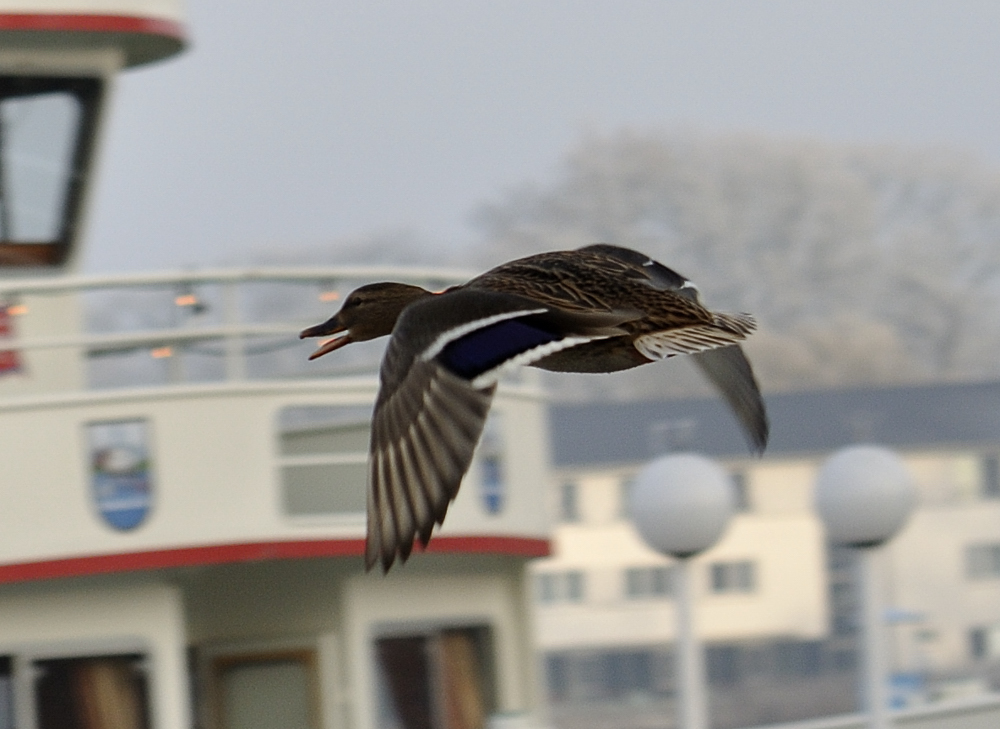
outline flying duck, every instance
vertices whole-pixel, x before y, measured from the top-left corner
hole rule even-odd
[[[570,251],[547,252],[505,263],[461,285],[436,293],[408,284],[387,282],[364,285],[348,295],[339,311],[327,321],[302,331],[300,337],[330,337],[309,358],[314,359],[349,344],[392,334],[380,368],[380,388],[373,412],[368,469],[366,567],[369,571],[378,561],[387,572],[397,557],[406,561],[417,538],[426,547],[435,524],[441,524],[474,455],[499,378],[509,368],[528,365],[552,371],[602,373],[624,370],[680,354],[690,354],[732,408],[754,452],[762,453],[767,444],[769,427],[765,409],[752,369],[739,344],[756,328],[751,315],[714,313],[703,307],[695,284],[640,252],[603,243]]]

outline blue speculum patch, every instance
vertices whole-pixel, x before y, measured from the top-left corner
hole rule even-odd
[[[561,336],[534,326],[519,319],[510,319],[478,329],[446,345],[438,356],[439,361],[454,374],[470,380],[494,368],[515,356],[539,346],[559,340]]]

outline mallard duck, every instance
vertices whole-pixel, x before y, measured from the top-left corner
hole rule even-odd
[[[380,385],[372,420],[367,497],[366,569],[380,562],[387,572],[397,557],[406,561],[417,538],[426,547],[435,525],[441,524],[472,459],[500,376],[509,368],[528,365],[552,371],[598,373],[620,371],[680,354],[690,354],[732,407],[754,451],[762,453],[768,439],[768,420],[752,370],[738,343],[756,329],[751,315],[712,313],[701,304],[697,286],[678,273],[634,250],[600,243],[576,250],[544,253],[505,263],[463,284],[438,293],[402,283],[376,283],[360,287],[347,296],[340,310],[326,322],[304,330],[300,337],[335,337],[321,344],[310,360],[350,344],[392,334],[380,368]]]

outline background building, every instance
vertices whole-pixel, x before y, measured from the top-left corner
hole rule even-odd
[[[854,590],[851,553],[825,547],[821,523],[812,510],[812,491],[819,465],[834,449],[859,442],[876,442],[899,450],[918,486],[920,506],[904,531],[887,548],[888,577],[885,588],[896,704],[901,705],[1000,688],[1000,653],[996,647],[1000,614],[1000,415],[1000,383],[983,383],[806,392],[767,397],[774,434],[763,459],[749,457],[738,430],[722,403],[713,399],[555,405],[550,413],[555,468],[550,500],[558,519],[552,556],[534,564],[538,635],[545,657],[554,717],[567,725],[611,721],[609,717],[660,712],[672,689],[669,655],[674,623],[670,597],[670,561],[644,546],[625,517],[630,479],[650,458],[669,450],[694,450],[715,457],[731,472],[741,508],[719,545],[695,559],[700,568],[696,626],[706,645],[714,726],[736,726],[851,711],[856,707]]]

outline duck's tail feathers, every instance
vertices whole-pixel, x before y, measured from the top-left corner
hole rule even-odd
[[[756,329],[756,322],[750,314],[713,314],[713,322],[663,330],[638,337],[635,342],[635,346],[642,354],[650,359],[655,360],[681,354],[692,354],[735,344],[743,340]]]
[[[714,313],[714,324],[718,327],[740,335],[740,339],[747,337],[755,331],[757,327],[756,320],[751,314],[745,313],[730,314],[728,313]]]

